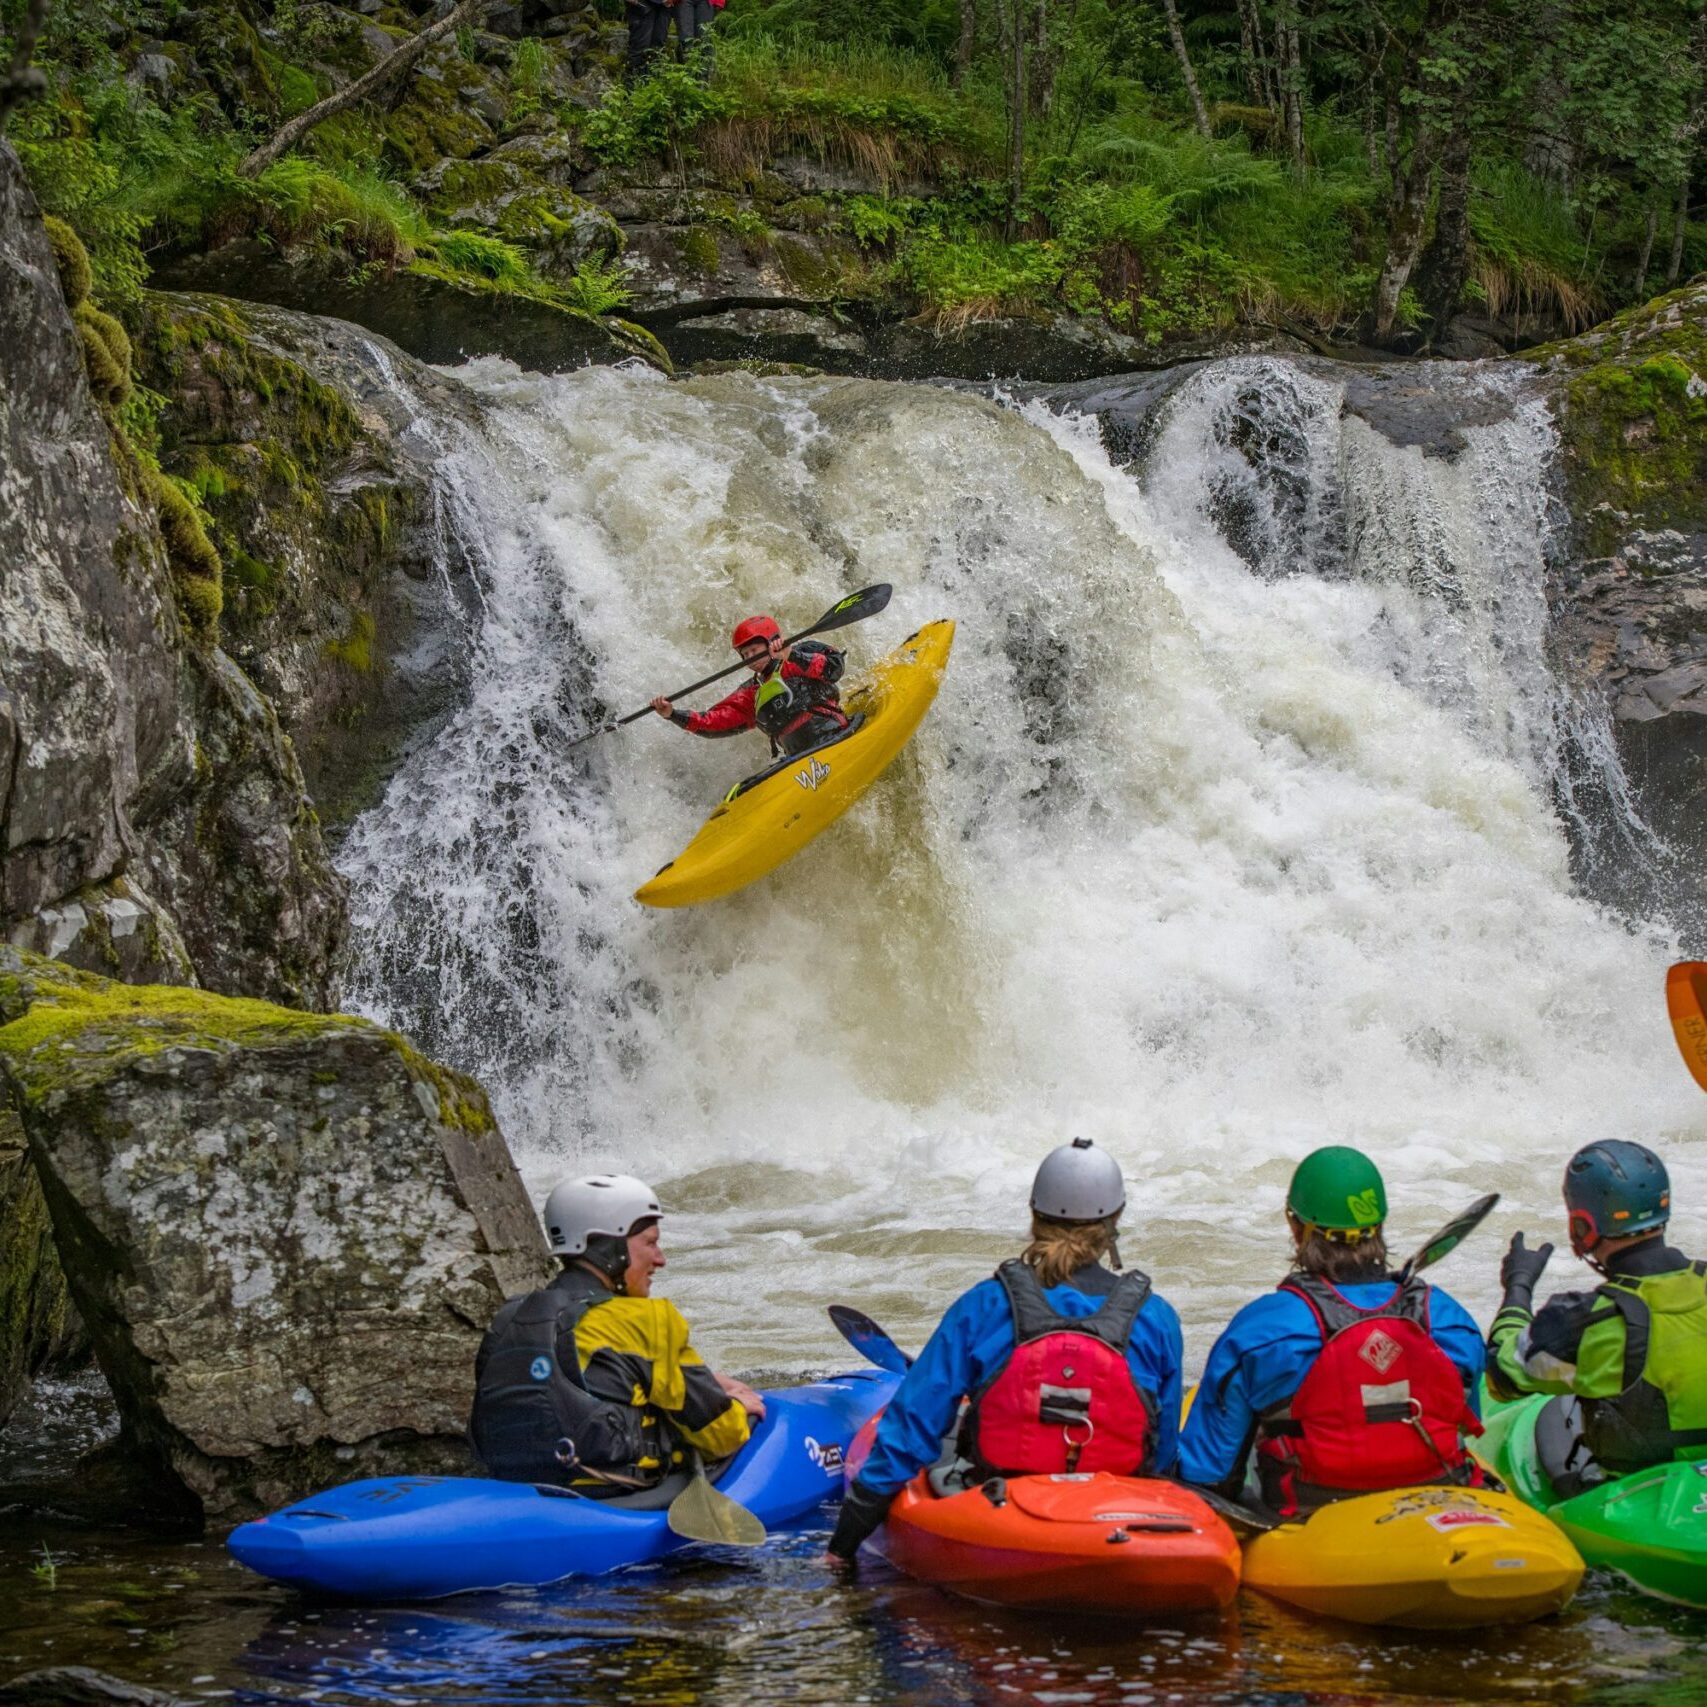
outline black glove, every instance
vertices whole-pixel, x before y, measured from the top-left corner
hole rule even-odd
[[[1507,1254],[1502,1262],[1500,1276],[1504,1292],[1502,1307],[1532,1308],[1534,1289],[1549,1261],[1555,1247],[1550,1243],[1544,1243],[1532,1251],[1525,1249],[1523,1232],[1514,1235]]]
[[[862,1543],[882,1525],[895,1495],[875,1493],[856,1479],[849,1487],[828,1547],[830,1554],[851,1563]]]

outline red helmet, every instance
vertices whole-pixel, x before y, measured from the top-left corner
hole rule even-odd
[[[781,630],[777,622],[769,615],[759,615],[744,620],[733,630],[732,645],[737,650],[756,640],[770,641],[781,637]]]

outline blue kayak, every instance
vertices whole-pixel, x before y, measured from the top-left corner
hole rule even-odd
[[[632,1503],[590,1499],[567,1489],[476,1477],[381,1477],[348,1483],[236,1528],[227,1544],[237,1561],[264,1576],[293,1587],[370,1600],[416,1600],[508,1586],[536,1586],[652,1561],[689,1545],[667,1525],[668,1488]],[[861,1425],[888,1402],[899,1378],[877,1370],[863,1370],[765,1394],[767,1416],[717,1478],[716,1487],[770,1525],[788,1523],[843,1494],[842,1457]]]

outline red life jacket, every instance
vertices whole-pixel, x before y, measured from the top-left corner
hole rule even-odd
[[[1279,1288],[1302,1298],[1314,1316],[1324,1344],[1289,1404],[1265,1415],[1257,1451],[1265,1498],[1283,1517],[1348,1494],[1430,1483],[1481,1484],[1481,1473],[1462,1445],[1464,1434],[1481,1435],[1482,1425],[1468,1406],[1462,1376],[1429,1334],[1429,1286],[1417,1279],[1398,1284],[1386,1303],[1362,1310],[1319,1276],[1294,1273]]]
[[[1135,1270],[1120,1277],[1096,1314],[1078,1319],[1060,1316],[1052,1309],[1032,1269],[1014,1258],[1000,1266],[996,1275],[1008,1298],[1015,1326],[1015,1347],[971,1401],[960,1435],[960,1452],[988,1475],[1110,1472],[1140,1474],[1150,1463],[1154,1432],[1150,1409],[1124,1356],[1135,1320],[1150,1295],[1150,1279]]]

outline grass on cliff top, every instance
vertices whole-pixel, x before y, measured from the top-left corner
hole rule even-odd
[[[272,1048],[330,1038],[366,1035],[391,1045],[415,1076],[434,1086],[443,1122],[469,1132],[487,1132],[495,1127],[485,1093],[475,1081],[427,1059],[402,1037],[357,1016],[312,1014],[249,998],[227,997],[188,987],[131,985],[113,982],[28,953],[9,950],[0,962],[0,1018],[14,1016],[0,1028],[0,1064],[33,1108],[56,1094],[89,1085],[108,1075],[116,1065],[178,1049]]]

